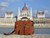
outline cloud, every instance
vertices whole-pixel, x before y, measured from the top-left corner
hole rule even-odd
[[[11,2],[17,1],[21,1],[19,0],[5,0],[8,1],[13,1]]]
[[[15,0],[6,0],[9,1],[17,1]]]
[[[8,7],[8,2],[0,2],[0,17],[4,17],[4,12],[5,14],[6,7]]]
[[[8,2],[0,2],[0,8],[1,10],[0,11],[7,9],[5,8],[8,7]]]
[[[3,10],[6,10],[6,8],[1,8],[1,12]]]
[[[48,10],[43,11],[46,13],[48,13]]]
[[[1,1],[0,6],[6,6],[7,7],[8,6],[8,2],[2,2]]]
[[[29,0],[28,0],[26,1],[31,1]]]
[[[10,2],[18,1],[18,2],[23,0],[5,0],[8,1],[12,1]],[[32,0],[25,0],[23,1],[28,1],[28,2]]]

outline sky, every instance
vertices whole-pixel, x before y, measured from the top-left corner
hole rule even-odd
[[[32,15],[36,17],[37,10],[38,11],[44,11],[45,12],[45,16],[48,17],[50,17],[50,0],[0,0],[0,17],[4,17],[6,12],[13,12],[14,16],[17,16],[18,14],[18,7],[20,7],[21,12],[25,2],[26,4],[26,5],[29,11],[31,6],[32,8]]]

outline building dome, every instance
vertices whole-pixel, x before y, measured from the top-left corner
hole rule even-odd
[[[26,4],[24,4],[24,8],[23,6],[22,10],[28,10],[28,7],[27,9]]]
[[[25,6],[21,9],[24,10],[28,10],[26,6]]]

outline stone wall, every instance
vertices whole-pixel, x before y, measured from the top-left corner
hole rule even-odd
[[[0,33],[0,38],[50,38],[50,35],[48,34],[40,34],[28,35],[1,35]]]

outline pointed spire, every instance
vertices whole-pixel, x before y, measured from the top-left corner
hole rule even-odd
[[[18,9],[18,16],[20,16],[20,6]]]
[[[26,3],[24,3],[24,8],[23,6],[22,10],[27,10],[28,12],[27,6],[26,8]]]
[[[20,18],[20,8],[18,6],[18,21]]]
[[[32,8],[30,8],[30,19],[33,20],[32,15]]]
[[[24,3],[24,7],[26,7],[26,3]]]
[[[20,13],[20,7],[18,7],[18,13]]]
[[[30,8],[30,14],[32,17],[32,8]]]

